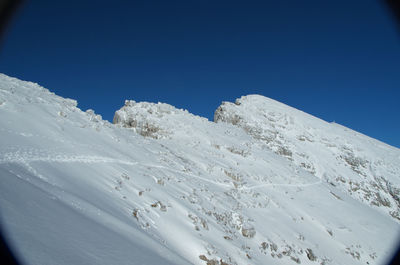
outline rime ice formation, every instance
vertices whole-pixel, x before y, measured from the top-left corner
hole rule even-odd
[[[400,150],[336,124],[328,123],[293,108],[261,96],[252,95],[240,98],[234,103],[223,103],[215,113],[215,123],[167,104],[129,101],[116,113],[112,124],[104,120],[92,110],[84,112],[77,108],[77,102],[57,96],[36,84],[0,75],[0,202],[1,224],[13,249],[24,264],[326,264],[383,264],[396,246],[400,230],[399,212]]]

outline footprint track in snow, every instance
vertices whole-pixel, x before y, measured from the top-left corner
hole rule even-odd
[[[85,163],[89,164],[98,163],[111,163],[129,165],[139,165],[139,162],[135,161],[129,161],[127,160],[101,156],[84,154],[69,154],[57,152],[51,150],[45,149],[21,148],[14,147],[8,152],[0,153],[0,164],[9,163],[20,163],[31,168],[30,163],[33,162],[42,162],[73,163]],[[140,164],[145,167],[157,168],[178,173],[199,179],[199,180],[207,182],[211,184],[220,186],[229,189],[233,187],[229,184],[222,183],[193,174],[189,174],[176,169],[166,167],[161,165]],[[321,184],[321,180],[310,183],[297,183],[293,184],[287,183],[267,183],[246,187],[246,186],[239,188],[242,190],[251,190],[266,187],[281,186],[304,187]]]
[[[60,153],[55,153],[47,150],[37,149],[22,149],[12,152],[7,152],[0,154],[0,163],[24,163],[24,164],[32,162],[58,162],[69,163],[73,162],[88,163],[113,163],[129,165],[135,165],[139,164],[136,162],[108,157],[93,155],[70,154]]]

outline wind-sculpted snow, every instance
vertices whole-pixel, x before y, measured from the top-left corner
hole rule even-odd
[[[280,151],[263,138],[263,134],[255,135],[242,125],[246,123],[214,123],[167,104],[129,101],[115,114],[113,126],[91,110],[83,112],[77,108],[75,101],[61,98],[35,84],[0,75],[0,182],[0,205],[2,225],[19,257],[27,264],[303,264],[383,264],[392,252],[399,234],[399,223],[384,211],[379,211],[351,196],[340,186],[320,173],[323,168],[315,167],[315,172],[300,165],[291,149]],[[377,176],[392,170],[395,178],[397,169],[389,159],[375,157],[382,160]],[[358,148],[344,168],[353,173],[352,165],[361,172],[363,160],[358,160]],[[394,179],[381,178],[392,186],[392,194],[396,195]],[[348,178],[345,183],[359,175],[355,173]]]

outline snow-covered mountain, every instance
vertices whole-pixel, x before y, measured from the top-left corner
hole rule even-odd
[[[400,230],[399,209],[400,167],[400,150],[336,124],[331,124],[265,97],[254,95],[243,97],[234,103],[223,103],[215,113],[215,123],[167,104],[129,101],[115,114],[113,125],[91,111],[82,112],[75,101],[57,96],[36,84],[0,75],[0,208],[2,228],[14,250],[25,264],[313,264],[383,264],[396,246]]]
[[[291,161],[296,165],[302,168],[331,185],[336,186],[356,199],[390,215],[400,222],[400,150],[340,125],[333,123],[328,123],[315,117],[271,99],[256,95],[252,95],[237,99],[235,103],[224,102],[216,111],[214,118],[216,122],[227,122],[243,128],[248,134],[262,142],[272,151]]]

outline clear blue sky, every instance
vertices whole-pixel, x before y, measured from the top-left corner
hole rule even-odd
[[[0,50],[0,72],[25,80],[34,81],[62,96],[78,99],[80,109],[92,108],[106,119],[111,120],[115,111],[123,105],[125,98],[138,101],[165,102],[212,120],[214,111],[222,101],[232,101],[243,95],[257,93],[280,101],[328,121],[334,121],[400,148],[400,34],[391,14],[381,2],[368,0],[262,1],[221,1],[217,0],[155,1],[148,0],[138,1],[58,1],[32,0],[25,3],[14,18]]]

